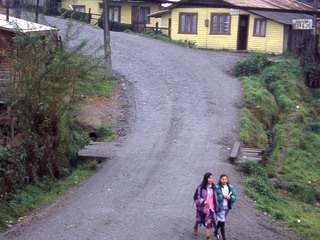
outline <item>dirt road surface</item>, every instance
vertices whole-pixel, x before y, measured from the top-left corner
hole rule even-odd
[[[213,173],[215,183],[221,173],[227,173],[238,194],[238,200],[235,205],[235,211],[228,216],[226,226],[228,239],[247,240],[268,240],[272,239],[295,240],[300,238],[279,223],[268,218],[265,214],[253,208],[254,202],[246,197],[242,184],[245,178],[228,160],[228,155],[239,130],[238,116],[242,100],[242,87],[239,80],[227,74],[232,67],[242,56],[235,53],[221,52],[187,49],[162,42],[128,34],[111,32],[113,68],[124,76],[128,82],[127,91],[131,99],[133,113],[129,122],[130,131],[114,151],[111,159],[104,163],[102,167],[85,182],[45,208],[38,210],[28,223],[19,225],[0,235],[0,239],[33,240],[98,240],[102,239],[113,240],[164,240],[205,239],[205,229],[200,227],[198,236],[193,236],[192,232],[195,216],[195,206],[192,199],[195,188],[202,180],[203,174],[209,170]],[[86,25],[81,31],[81,35],[102,42],[102,30]],[[48,17],[48,21],[58,26],[63,33],[65,27],[65,21]]]

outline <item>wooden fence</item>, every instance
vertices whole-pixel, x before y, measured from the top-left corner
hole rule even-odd
[[[305,30],[299,31],[293,31],[291,46],[291,50],[297,55],[300,56],[300,65],[306,68],[307,73],[305,81],[306,85],[313,88],[320,88],[320,65],[319,42],[319,35],[312,35],[310,31]]]

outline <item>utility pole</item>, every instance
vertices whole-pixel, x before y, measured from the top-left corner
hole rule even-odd
[[[107,79],[112,77],[112,71],[111,52],[110,38],[109,23],[109,14],[108,3],[107,1],[109,0],[103,0],[103,18],[104,36],[104,42],[105,60],[105,78]]]
[[[36,5],[35,20],[36,23],[39,23],[39,2],[41,1],[37,0]]]
[[[315,13],[313,16],[314,33],[314,53],[313,53],[316,60],[319,54],[318,52],[317,39],[317,16]],[[314,9],[312,10],[317,11],[317,4],[318,0],[314,0]]]
[[[10,1],[8,0],[6,0],[6,21],[9,21],[9,15]]]

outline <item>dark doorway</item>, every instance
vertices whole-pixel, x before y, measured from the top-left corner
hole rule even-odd
[[[248,35],[249,15],[239,15],[239,19],[238,34],[238,43],[237,50],[247,50]]]
[[[134,22],[138,22],[139,20],[139,7],[137,6],[132,6],[132,12],[131,10],[132,18],[132,25]]]

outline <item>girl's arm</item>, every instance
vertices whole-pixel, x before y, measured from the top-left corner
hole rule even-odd
[[[204,203],[205,199],[201,198],[200,197],[200,191],[202,191],[202,189],[200,186],[198,189],[198,198],[195,202],[196,205],[202,205]]]
[[[235,190],[233,186],[229,188],[231,189],[230,190],[232,193],[230,197],[230,203],[234,203],[237,199],[237,195]]]
[[[214,191],[214,206],[215,210],[214,208],[215,212],[218,212],[219,208],[218,196],[217,193],[216,188]]]

